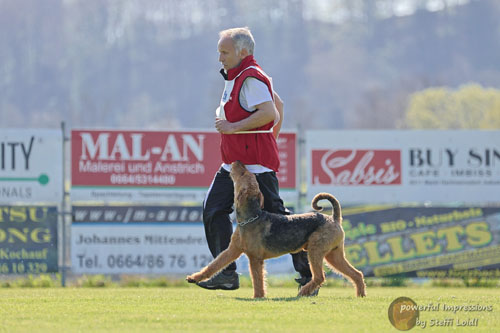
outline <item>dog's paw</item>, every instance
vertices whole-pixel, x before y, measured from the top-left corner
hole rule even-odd
[[[307,297],[314,296],[314,293],[315,289],[307,288],[302,287],[299,291],[298,296],[299,297]]]
[[[186,281],[189,283],[195,283],[199,282],[192,276],[194,275],[191,275],[186,277]]]

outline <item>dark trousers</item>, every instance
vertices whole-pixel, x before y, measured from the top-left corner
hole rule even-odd
[[[234,185],[229,173],[225,170],[222,167],[216,174],[212,184],[208,192],[204,202],[203,213],[203,219],[206,236],[209,248],[214,258],[228,247],[233,230],[231,221],[229,215],[233,212],[234,194]],[[279,185],[275,172],[260,173],[255,175],[264,198],[264,210],[273,213],[286,215],[290,214],[289,210],[285,208],[283,202],[279,196]],[[311,273],[306,252],[302,251],[292,255],[293,264],[295,269],[301,276],[310,277]],[[225,268],[226,271],[236,271],[236,263],[234,262]]]

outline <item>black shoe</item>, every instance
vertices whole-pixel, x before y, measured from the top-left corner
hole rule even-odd
[[[216,290],[216,289],[229,290],[235,290],[239,288],[239,275],[234,271],[227,272],[221,271],[208,280],[199,282],[198,281],[197,285],[205,289]]]
[[[299,284],[298,289],[300,292],[301,287],[307,284],[307,283],[311,281],[312,277],[308,277],[302,276],[300,278],[296,278],[295,281]],[[314,291],[309,297],[317,296],[319,292],[319,286],[318,288],[314,290]]]

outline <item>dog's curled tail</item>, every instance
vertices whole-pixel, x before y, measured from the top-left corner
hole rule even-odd
[[[324,199],[329,200],[333,207],[333,214],[334,220],[339,221],[341,221],[341,207],[339,201],[332,195],[328,193],[323,192],[316,195],[313,199],[311,203],[311,205],[314,210],[321,211],[323,208],[317,204],[319,201]]]

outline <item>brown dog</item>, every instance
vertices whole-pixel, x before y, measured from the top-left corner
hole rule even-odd
[[[299,292],[299,296],[308,296],[321,286],[325,279],[323,268],[323,258],[329,266],[349,279],[356,289],[356,295],[360,297],[366,296],[364,279],[363,274],[352,266],[346,259],[344,253],[344,232],[341,225],[342,218],[340,205],[335,197],[327,193],[321,193],[315,196],[311,205],[317,211],[323,209],[317,205],[318,200],[326,199],[330,201],[333,206],[333,216],[316,213],[297,214],[289,216],[269,213],[262,210],[263,202],[263,197],[254,174],[250,173],[243,164],[238,161],[232,164],[231,177],[234,181],[236,214],[238,226],[233,234],[228,248],[217,256],[210,264],[197,273],[191,275],[186,278],[188,282],[195,283],[209,278],[237,259],[242,253],[246,254],[249,260],[255,298],[265,297],[265,279],[264,260],[270,258],[277,257],[287,253],[296,253],[303,249],[307,251],[312,275],[311,281],[302,287]]]

